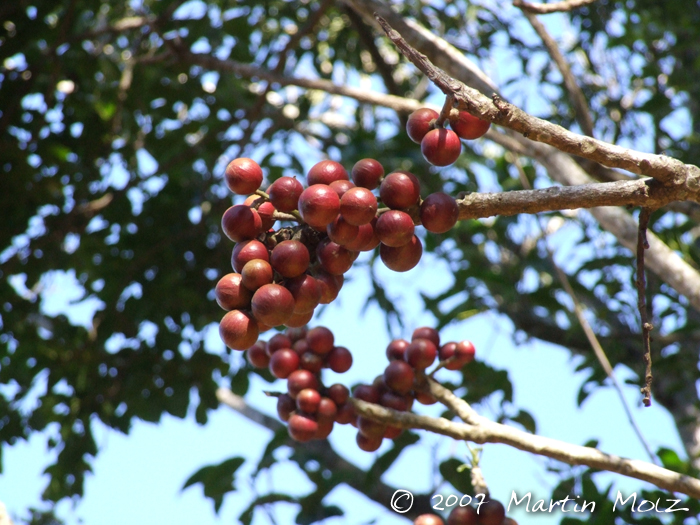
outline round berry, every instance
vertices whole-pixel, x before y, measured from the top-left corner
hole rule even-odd
[[[405,349],[409,346],[409,342],[405,340],[401,339],[397,339],[390,342],[386,349],[386,355],[389,361],[396,360],[405,360]]]
[[[380,257],[386,266],[390,269],[397,272],[403,272],[408,271],[415,267],[421,259],[423,250],[421,241],[414,235],[408,244],[398,247],[391,247],[384,244],[380,244]]]
[[[311,388],[307,388],[300,391],[296,398],[296,404],[298,409],[303,412],[310,414],[316,414],[321,398],[321,394],[316,390]]]
[[[266,284],[259,288],[255,293],[251,301],[252,312],[256,319],[269,326],[278,326],[284,324],[292,314],[294,309],[294,299],[290,291],[278,284]]]
[[[398,247],[406,245],[411,241],[414,234],[414,224],[412,218],[407,213],[397,210],[389,210],[378,217],[374,230],[381,243],[391,247]]]
[[[381,179],[384,175],[384,170],[380,162],[374,159],[368,158],[358,161],[353,167],[351,173],[351,178],[356,186],[372,190],[378,187]]]
[[[227,209],[222,216],[222,229],[227,237],[232,241],[237,242],[256,238],[263,231],[261,218],[256,210],[245,205],[235,205]]]
[[[351,368],[353,360],[351,352],[346,347],[340,346],[335,346],[328,354],[326,359],[329,367],[331,370],[337,373],[343,373],[347,371]]]
[[[269,365],[269,369],[273,376],[282,379],[288,378],[291,373],[298,369],[300,360],[298,354],[291,349],[286,348],[275,351],[270,358]]]
[[[459,215],[459,209],[456,200],[445,193],[440,192],[431,194],[421,203],[420,210],[420,217],[422,225],[429,231],[433,233],[443,233],[449,231],[457,222]]]
[[[215,297],[218,304],[225,310],[244,309],[249,308],[253,293],[243,285],[242,276],[237,273],[230,273],[223,276],[217,283],[215,290]]]
[[[380,188],[380,197],[384,205],[392,209],[405,209],[417,204],[420,197],[420,184],[418,178],[412,173],[405,171],[397,171],[388,175],[382,182]]]
[[[237,158],[230,162],[225,169],[225,180],[227,185],[232,192],[241,195],[246,195],[254,192],[261,187],[263,177],[263,173],[261,168],[254,160],[247,158]]]
[[[291,415],[288,421],[288,432],[290,436],[293,439],[299,442],[307,442],[314,438],[318,430],[318,424],[316,420],[308,416],[296,413]]]
[[[296,404],[293,398],[287,394],[281,394],[277,399],[277,413],[281,420],[287,422],[292,414],[296,408]]]
[[[269,187],[267,191],[270,201],[275,208],[282,212],[290,212],[296,209],[299,198],[304,189],[301,183],[294,177],[283,176],[272,183]]]
[[[447,525],[477,525],[478,515],[476,509],[470,506],[455,506],[450,513],[447,520]]]
[[[470,140],[478,138],[484,135],[490,127],[491,123],[488,121],[483,120],[465,111],[459,111],[459,117],[455,119],[450,119],[450,126],[458,136],[462,139]]]
[[[316,375],[307,370],[301,369],[292,372],[287,379],[287,386],[289,395],[296,400],[297,395],[304,389],[309,388],[318,390],[319,386],[319,382]]]
[[[412,335],[412,341],[419,338],[429,339],[438,349],[440,346],[440,336],[438,331],[432,328],[428,327],[420,327],[415,329]]]
[[[494,499],[486,501],[481,504],[477,510],[478,514],[478,525],[502,525],[505,518],[505,509],[502,503]]]
[[[447,129],[441,128],[429,131],[425,136],[421,142],[421,150],[426,160],[430,163],[436,166],[446,166],[455,162],[459,157],[461,153],[461,143],[459,138],[456,133]]]
[[[257,341],[259,334],[258,324],[251,314],[245,311],[237,310],[231,310],[224,315],[219,325],[219,330],[220,336],[224,343],[230,348],[236,350],[244,350],[252,346]]]
[[[250,364],[256,368],[267,368],[269,364],[270,358],[266,352],[266,344],[262,341],[257,341],[255,344],[246,350],[246,355],[248,360]]]
[[[444,521],[438,516],[434,514],[421,514],[414,520],[413,525],[444,525]]]
[[[415,377],[414,369],[405,361],[394,360],[389,363],[384,372],[384,382],[389,388],[400,394],[407,394],[412,390]]]
[[[415,111],[409,115],[406,126],[406,130],[409,137],[413,142],[420,143],[424,137],[432,128],[432,123],[440,116],[435,110],[428,108],[422,108]]]
[[[261,259],[253,259],[245,264],[241,272],[242,282],[245,287],[254,292],[263,285],[273,283],[273,269],[269,262]]]
[[[295,302],[294,313],[305,313],[312,312],[320,302],[323,290],[319,281],[315,278],[306,274],[286,280],[285,285],[292,295]]]
[[[375,216],[378,207],[377,200],[373,193],[365,188],[357,187],[350,189],[344,193],[340,201],[340,213],[348,223],[358,226],[365,224],[370,223]]]
[[[349,180],[347,172],[343,166],[336,161],[328,160],[323,160],[314,165],[307,174],[307,181],[309,186],[316,184],[323,184],[328,185],[334,181],[341,180]]]
[[[299,276],[306,272],[310,262],[310,255],[306,246],[301,242],[297,240],[285,240],[276,245],[273,249],[270,255],[270,262],[273,268],[281,275],[286,278],[291,278]]]
[[[327,225],[333,221],[337,216],[340,210],[340,199],[335,191],[327,185],[321,184],[315,184],[305,189],[299,197],[298,205],[298,209],[304,221],[312,227],[325,229]]]
[[[244,265],[251,260],[256,259],[261,259],[269,262],[269,254],[267,249],[262,242],[255,240],[247,240],[236,244],[232,252],[232,266],[235,271],[240,273]]]
[[[342,275],[350,269],[355,259],[355,253],[348,250],[344,247],[337,244],[329,239],[325,239],[317,245],[316,255],[323,269],[327,272],[333,275]]]
[[[307,333],[306,340],[310,349],[314,352],[321,355],[325,355],[332,351],[334,347],[334,335],[328,328],[321,326],[310,329]]]

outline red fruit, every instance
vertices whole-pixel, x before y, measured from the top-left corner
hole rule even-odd
[[[333,419],[323,418],[319,418],[317,422],[319,427],[313,439],[326,439],[331,433],[334,426],[334,423]]]
[[[384,205],[392,209],[405,209],[417,204],[420,197],[420,184],[418,178],[412,173],[405,171],[397,171],[388,175],[382,182],[380,188],[380,197]]]
[[[318,430],[318,423],[310,417],[295,413],[290,416],[288,423],[288,432],[290,436],[293,439],[299,442],[307,442],[314,438]]]
[[[330,419],[332,420],[337,416],[338,408],[335,402],[331,399],[327,397],[322,397],[319,403],[317,411],[317,417],[324,419]]]
[[[413,525],[444,525],[444,521],[438,516],[434,514],[421,514],[414,520]]]
[[[309,348],[308,344],[305,339],[295,341],[292,347],[300,356],[307,352],[308,351],[310,351]]]
[[[310,261],[310,256],[307,247],[301,242],[297,240],[285,240],[276,245],[273,249],[270,256],[270,261],[273,268],[285,278],[292,278],[302,275],[308,268]]]
[[[236,272],[240,272],[245,264],[249,261],[255,259],[261,259],[269,262],[269,256],[268,251],[264,244],[256,240],[247,240],[236,244],[232,253],[232,267]]]
[[[243,286],[241,274],[235,273],[230,273],[223,276],[217,283],[215,290],[215,294],[216,300],[220,307],[226,310],[231,310],[245,308],[249,308],[253,293]]]
[[[457,222],[459,215],[459,211],[457,203],[455,199],[444,193],[440,192],[431,194],[421,203],[420,210],[420,217],[422,225],[429,231],[433,233],[444,233],[451,229]]]
[[[410,401],[406,396],[398,394],[395,392],[387,391],[382,393],[379,400],[379,404],[385,407],[393,409],[399,411],[408,411],[410,406]]]
[[[401,339],[397,339],[391,341],[387,347],[386,352],[387,357],[390,361],[398,359],[399,360],[405,360],[405,349],[409,346],[409,342],[405,340]]]
[[[254,192],[261,187],[263,177],[263,173],[261,168],[254,160],[247,158],[236,158],[227,165],[225,172],[225,177],[226,183],[230,190],[235,193],[241,195],[246,195]]]
[[[360,227],[361,229],[371,225],[371,237],[369,241],[361,248],[361,251],[370,251],[374,249],[379,246],[380,242],[379,238],[378,238],[374,229],[376,225],[377,219],[376,217],[369,225],[364,225]],[[360,235],[363,234],[361,230]]]
[[[292,413],[296,408],[296,404],[293,398],[287,394],[281,394],[277,399],[277,411],[278,415],[282,421],[288,421]]]
[[[455,506],[449,515],[447,521],[447,525],[477,525],[477,521],[478,517],[476,509],[470,506]]]
[[[365,436],[358,432],[356,437],[356,441],[358,446],[361,450],[369,452],[373,452],[377,450],[381,445],[383,438],[382,436],[370,438]]]
[[[317,377],[312,373],[307,370],[294,370],[288,377],[287,380],[288,393],[295,400],[299,392],[306,388],[319,389],[319,383]]]
[[[271,265],[267,261],[260,259],[253,259],[245,264],[241,272],[242,280],[243,285],[251,291],[255,291],[262,286],[273,282],[273,270]]]
[[[365,224],[358,227],[358,232],[355,238],[351,241],[345,244],[344,247],[349,250],[354,252],[363,251],[369,251],[365,249],[371,241],[372,242],[375,237],[374,231],[372,222],[368,224]],[[372,220],[376,222],[376,219]]]
[[[472,343],[468,341],[463,341],[459,343],[449,342],[442,346],[439,351],[439,357],[441,361],[447,361],[445,368],[452,370],[458,370],[474,359],[475,349]]]
[[[340,199],[347,191],[355,186],[351,181],[347,180],[337,180],[330,183],[329,186],[331,188],[337,193]]]
[[[316,255],[323,269],[330,274],[335,275],[342,275],[350,269],[355,259],[354,253],[328,239],[325,239],[317,245]]]
[[[246,311],[236,310],[231,310],[225,314],[220,323],[219,328],[220,337],[229,348],[236,350],[244,350],[252,346],[257,341],[259,334],[258,324],[251,314]]]
[[[337,162],[330,160],[323,160],[314,165],[307,174],[307,181],[309,186],[316,184],[323,184],[328,185],[337,180],[349,180],[347,172],[342,165]]]
[[[387,426],[386,430],[383,437],[386,439],[395,439],[403,433],[403,429],[399,427],[391,426]]]
[[[269,230],[274,225],[275,221],[273,215],[276,210],[272,203],[266,200],[261,196],[253,194],[247,197],[243,204],[257,210],[262,222],[262,230],[265,231]]]
[[[490,500],[482,503],[477,510],[478,518],[477,524],[481,525],[502,525],[505,518],[505,508],[498,500]]]
[[[307,388],[300,391],[296,398],[296,404],[298,409],[303,412],[310,414],[316,413],[321,399],[321,395],[316,389]]]
[[[378,187],[381,179],[384,175],[384,170],[380,162],[374,159],[368,158],[358,161],[353,167],[351,173],[352,180],[356,186],[372,190]]]
[[[475,348],[472,342],[465,340],[458,343],[455,350],[457,357],[463,360],[467,363],[473,361],[475,354]]]
[[[503,522],[502,525],[518,525],[518,523],[513,519],[514,518],[506,517]]]
[[[302,340],[306,337],[307,329],[306,327],[301,327],[297,328],[291,328],[286,330],[284,334],[288,336],[293,343],[298,342],[296,341]]]
[[[429,339],[438,349],[440,346],[440,336],[438,331],[432,328],[428,327],[420,327],[415,329],[412,335],[412,341],[419,338]]]
[[[317,270],[315,277],[320,284],[322,292],[321,297],[320,304],[328,304],[336,299],[343,284],[344,280],[342,275],[333,275],[323,270]]]
[[[437,355],[437,348],[433,342],[427,339],[419,338],[414,338],[406,350],[406,361],[415,369],[423,370],[429,366],[434,362]]]
[[[306,325],[310,322],[314,314],[314,310],[304,313],[293,313],[283,324],[287,327],[301,327]]]
[[[387,428],[387,424],[370,419],[363,416],[359,416],[357,420],[357,426],[360,433],[367,437],[378,437],[382,438]]]
[[[439,114],[434,110],[427,108],[422,108],[412,112],[407,121],[406,130],[409,137],[414,143],[421,143],[421,141],[424,137],[432,128],[431,123],[439,117]]]
[[[430,163],[436,166],[446,166],[455,162],[461,154],[461,143],[459,138],[456,133],[447,129],[442,128],[429,131],[425,136],[421,142],[421,150],[426,160]]]
[[[247,349],[246,354],[248,360],[251,365],[257,368],[267,368],[269,364],[270,358],[266,352],[266,344],[262,341],[257,341],[254,345]]]
[[[244,205],[235,205],[227,209],[222,216],[222,229],[227,237],[232,241],[237,242],[256,238],[263,231],[261,218],[256,210]]]
[[[332,400],[339,406],[344,404],[347,400],[349,396],[349,390],[342,384],[337,383],[328,387],[326,394]]]
[[[414,234],[414,224],[412,218],[407,213],[397,210],[391,210],[378,217],[374,230],[377,236],[382,243],[391,247],[399,247],[408,244],[411,240]]]
[[[284,324],[292,314],[294,309],[294,299],[291,293],[287,289],[280,285],[276,284],[266,284],[258,289],[253,296],[251,302],[252,312],[256,319],[265,324],[271,326],[276,326]]]
[[[355,421],[357,417],[354,408],[351,404],[347,403],[345,404],[338,405],[338,411],[335,417],[335,422],[342,424],[349,424]]]
[[[363,400],[370,403],[378,403],[380,398],[380,392],[378,388],[373,385],[369,385],[361,384],[354,388],[353,397]]]
[[[342,246],[354,241],[357,237],[359,230],[358,226],[348,223],[342,215],[337,216],[335,220],[328,225],[326,230],[330,240],[337,244]]]
[[[324,359],[319,355],[311,351],[307,351],[301,354],[300,361],[300,366],[304,369],[316,374],[320,372],[323,367],[324,363]]]
[[[491,123],[488,121],[483,120],[465,111],[460,111],[458,119],[450,119],[450,126],[459,137],[463,139],[470,140],[478,138],[484,135],[490,127]]]
[[[292,348],[292,342],[290,338],[286,335],[282,333],[278,333],[271,337],[266,346],[266,351],[270,356],[280,349],[288,348]]]
[[[316,184],[305,189],[299,198],[298,205],[298,209],[302,217],[306,223],[313,227],[323,229],[337,217],[340,209],[340,199],[335,191],[327,185],[321,184]]]
[[[437,399],[430,394],[425,392],[417,391],[415,394],[415,399],[420,403],[424,405],[431,405],[436,403]]]
[[[269,367],[270,372],[276,377],[282,379],[288,378],[291,373],[298,369],[300,360],[298,354],[291,349],[286,348],[275,351],[270,358]]]
[[[390,269],[397,272],[403,272],[408,271],[415,267],[421,259],[423,250],[421,241],[414,235],[410,242],[404,246],[396,247],[390,247],[384,244],[380,244],[380,257],[386,266]]]
[[[306,341],[312,351],[320,355],[327,355],[334,347],[334,335],[328,328],[321,326],[310,329],[307,333]]]
[[[271,202],[277,210],[288,213],[296,209],[299,198],[304,189],[302,185],[296,178],[284,176],[272,182],[267,191]]]
[[[343,373],[347,371],[351,368],[353,360],[351,352],[347,348],[340,346],[336,346],[328,353],[326,359],[330,369],[337,373]]]
[[[377,199],[371,191],[365,188],[356,187],[350,189],[344,193],[340,201],[340,212],[347,222],[358,226],[369,223],[375,217],[377,209]]]
[[[394,360],[389,363],[384,372],[384,381],[387,386],[394,391],[400,394],[407,394],[412,390],[415,377],[413,369],[408,363],[404,361]]]
[[[312,312],[321,301],[322,287],[317,279],[307,274],[304,274],[297,277],[287,280],[285,285],[292,295],[295,302],[294,313],[297,314]]]

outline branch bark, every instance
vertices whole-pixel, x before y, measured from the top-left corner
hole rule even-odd
[[[406,429],[421,429],[447,436],[457,440],[472,441],[479,444],[490,443],[498,443],[505,444],[524,451],[547,457],[573,465],[583,465],[593,468],[617,473],[651,483],[662,489],[686,494],[692,497],[700,498],[700,480],[674,472],[640,460],[624,458],[604,453],[594,448],[581,446],[541,436],[531,434],[505,425],[493,422],[479,415],[466,403],[449,390],[431,379],[427,379],[427,391],[463,419],[464,423],[457,423],[444,418],[437,418],[405,412],[400,412],[354,398],[351,401],[358,414],[375,420]]]
[[[547,4],[526,2],[522,0],[513,0],[513,5],[531,13],[540,14],[548,14],[558,12],[567,12],[593,3],[597,0],[569,0]]]

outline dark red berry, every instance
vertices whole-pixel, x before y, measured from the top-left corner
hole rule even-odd
[[[414,234],[414,224],[412,218],[407,213],[397,210],[389,210],[378,217],[375,227],[375,232],[380,241],[384,244],[391,247],[399,247],[408,244],[411,240]]]
[[[298,369],[300,360],[298,354],[291,349],[285,348],[274,352],[270,358],[269,367],[270,372],[276,377],[282,379],[288,378],[291,373]]]
[[[314,165],[307,174],[307,181],[309,186],[316,184],[323,184],[328,185],[337,180],[349,180],[347,172],[342,165],[335,161],[329,160],[323,160]]]
[[[356,439],[357,444],[360,449],[367,452],[373,452],[377,450],[381,445],[383,438],[382,436],[376,437],[367,437],[362,434],[358,432]]]
[[[340,199],[335,191],[327,185],[323,184],[316,184],[305,189],[299,198],[298,205],[298,209],[304,221],[312,227],[325,229],[327,225],[333,221],[338,215],[340,208]]]
[[[342,275],[350,269],[355,259],[354,253],[344,247],[339,245],[329,239],[325,239],[317,245],[316,255],[323,269],[327,272],[333,275]]]
[[[307,274],[304,274],[286,281],[285,285],[292,295],[295,302],[294,313],[305,313],[312,312],[319,303],[321,299],[322,289],[321,285],[317,279]]]
[[[349,392],[348,388],[341,384],[336,383],[327,388],[327,396],[335,402],[339,406],[344,404],[347,400],[349,396]]]
[[[253,293],[243,285],[242,277],[239,273],[229,273],[221,278],[217,283],[215,290],[215,297],[217,302],[224,310],[245,309],[249,308]]]
[[[238,310],[231,310],[224,315],[219,325],[219,330],[220,336],[224,343],[230,348],[236,350],[244,350],[250,347],[257,341],[259,334],[258,324],[251,314],[246,311]]]
[[[447,129],[442,128],[429,131],[425,136],[421,142],[421,150],[426,160],[430,163],[436,166],[446,166],[455,162],[459,157],[461,153],[461,142],[456,133]]]
[[[440,336],[438,331],[432,328],[428,327],[420,327],[415,329],[412,335],[412,340],[420,338],[429,339],[438,349],[440,346]]]
[[[409,342],[405,340],[401,339],[397,339],[391,341],[387,347],[386,352],[387,357],[389,361],[397,359],[400,360],[405,360],[405,349],[409,346]]]
[[[449,231],[457,222],[459,215],[459,210],[456,200],[452,197],[442,192],[430,194],[421,204],[420,209],[420,217],[422,225],[429,231],[433,233],[443,233]]]
[[[482,503],[477,510],[478,516],[478,525],[502,525],[505,518],[505,509],[502,503],[496,500],[491,499]]]
[[[450,513],[447,520],[447,525],[477,525],[478,514],[475,508],[470,506],[455,506]]]
[[[421,108],[410,114],[407,121],[406,130],[409,137],[414,143],[420,143],[424,137],[432,128],[430,124],[440,116],[436,111],[429,108]]]
[[[287,394],[281,394],[277,399],[277,411],[278,415],[282,421],[288,421],[292,413],[296,408],[296,404],[293,398]]]
[[[240,273],[244,265],[249,261],[255,259],[261,259],[269,262],[269,254],[267,249],[264,244],[256,240],[247,240],[236,244],[232,253],[232,266],[235,271]]]
[[[387,386],[394,391],[400,394],[407,394],[412,390],[415,377],[414,369],[406,362],[397,360],[394,360],[389,363],[384,372],[384,381]]]
[[[263,285],[273,283],[273,269],[269,262],[261,259],[253,259],[244,265],[241,272],[242,282],[245,287],[254,292]]]
[[[254,192],[261,187],[263,177],[263,173],[261,168],[254,160],[247,158],[236,158],[227,165],[225,172],[225,177],[226,183],[230,190],[235,193],[241,195],[246,195]]]
[[[358,187],[350,189],[344,193],[340,201],[340,213],[348,223],[359,226],[371,222],[376,214],[378,204],[376,198],[372,192],[365,188]]]
[[[321,399],[321,394],[316,390],[311,388],[307,388],[300,391],[296,398],[296,404],[298,409],[303,412],[310,414],[316,413]]]
[[[296,178],[283,176],[272,183],[267,191],[271,202],[278,211],[285,212],[291,212],[297,208],[299,198],[304,189],[302,185]]]
[[[372,190],[378,187],[381,179],[384,174],[384,170],[380,162],[374,159],[368,158],[358,161],[353,167],[351,173],[352,180],[356,186]]]
[[[307,442],[314,438],[318,430],[318,424],[316,420],[308,416],[294,413],[290,417],[288,423],[288,430],[290,437],[299,442]]]
[[[263,231],[261,218],[256,210],[245,205],[235,205],[227,209],[222,216],[222,229],[227,237],[232,241],[237,242],[256,238]]]
[[[262,341],[257,341],[255,344],[246,350],[246,355],[249,362],[253,366],[257,368],[268,368],[270,358],[266,351],[266,344]]]
[[[405,209],[417,204],[420,197],[420,185],[419,181],[415,175],[406,171],[397,171],[388,175],[382,182],[380,188],[380,197],[384,205],[392,209]]]
[[[351,368],[353,360],[351,352],[346,348],[342,346],[336,346],[328,353],[326,359],[330,369],[337,373],[343,373],[347,371]]]
[[[409,271],[417,265],[422,256],[422,242],[414,235],[410,242],[404,246],[396,247],[390,247],[384,244],[380,244],[380,256],[385,265],[390,269],[397,272],[402,272]]]
[[[281,275],[286,278],[291,278],[299,276],[306,272],[310,262],[310,255],[306,246],[301,242],[297,240],[285,240],[276,245],[273,249],[270,255],[270,261],[273,268]]]
[[[334,347],[334,335],[328,328],[321,326],[308,330],[306,338],[306,342],[308,343],[310,350],[321,355],[327,355]]]
[[[306,370],[300,369],[292,372],[287,379],[287,386],[289,395],[295,399],[302,390],[306,388],[319,389],[319,383],[316,375]]]
[[[294,309],[294,299],[290,291],[278,284],[266,284],[258,289],[253,296],[251,302],[252,312],[256,319],[269,326],[276,326],[284,324],[292,314]]]
[[[483,120],[465,111],[460,111],[458,119],[450,119],[450,126],[459,137],[466,140],[470,140],[478,138],[484,135],[490,127],[491,123],[488,121]]]

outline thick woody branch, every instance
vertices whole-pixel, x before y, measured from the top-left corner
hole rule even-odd
[[[382,18],[378,16],[378,21],[397,48],[447,96],[453,96],[459,104],[459,108],[481,118],[515,131],[532,140],[550,145],[563,152],[583,157],[608,167],[625,169],[633,173],[648,175],[668,184],[685,185],[689,191],[694,193],[700,191],[700,168],[693,165],[687,165],[676,159],[664,156],[639,152],[574,133],[560,126],[532,116],[496,95],[491,99],[474,89],[453,78],[436,66],[424,55],[413,48]]]
[[[547,457],[573,465],[583,465],[593,468],[617,473],[651,483],[665,490],[683,493],[695,498],[700,498],[700,480],[674,472],[640,460],[628,459],[604,453],[594,448],[576,445],[553,439],[531,434],[505,425],[489,421],[479,415],[470,417],[475,424],[453,422],[444,418],[437,418],[405,412],[401,412],[357,399],[350,399],[359,415],[406,429],[421,429],[447,436],[457,440],[470,441],[480,444],[489,443],[502,443],[527,452]],[[430,391],[434,395],[440,391],[431,384]]]
[[[289,447],[307,452],[311,451],[318,456],[320,462],[324,465],[332,466],[335,473],[349,486],[390,510],[391,497],[397,489],[379,481],[373,484],[367,484],[368,473],[349,462],[335,452],[327,440],[318,440],[308,443],[300,443],[290,439],[285,443]],[[267,415],[248,405],[244,399],[225,388],[219,388],[216,393],[218,400],[253,422],[274,432],[281,430],[284,426],[281,422]],[[414,506],[405,515],[408,519],[413,519],[419,515],[430,511],[430,500],[428,495],[414,495]]]
[[[546,4],[526,2],[522,0],[514,0],[513,5],[531,13],[540,14],[548,14],[558,12],[567,12],[593,3],[597,0],[570,0]]]

